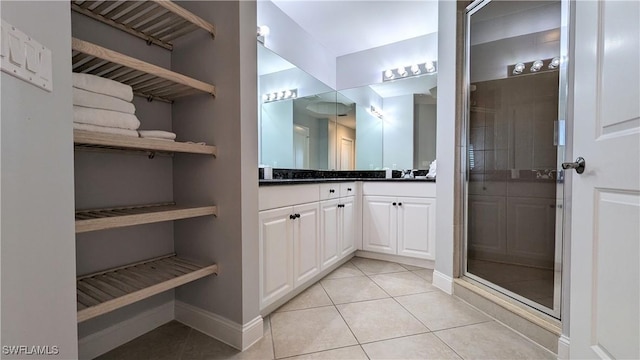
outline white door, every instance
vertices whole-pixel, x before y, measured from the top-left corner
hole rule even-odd
[[[354,196],[341,198],[341,215],[340,219],[341,249],[341,257],[347,255],[355,250],[355,220],[356,222],[354,211]]]
[[[339,236],[339,214],[338,199],[333,200],[328,200],[320,202],[320,220],[321,224],[320,229],[321,255],[321,268],[324,269],[338,261],[340,253]]]
[[[317,274],[320,270],[319,251],[319,207],[317,203],[312,203],[307,205],[295,206],[293,210],[296,217],[293,223],[294,275],[294,288]]]
[[[435,260],[435,199],[429,198],[420,198],[398,197],[398,255],[402,255],[419,258]]]
[[[260,222],[259,237],[260,285],[260,303],[261,309],[279,299],[279,298],[293,290],[293,247],[292,220],[289,216],[293,214],[293,208],[287,207],[266,211],[261,211],[259,215],[259,224]]]
[[[294,125],[293,143],[294,149],[294,168],[299,169],[309,169],[309,128],[297,125]]]
[[[353,158],[354,148],[353,139],[343,138],[342,137],[340,147],[340,170],[353,170]]]
[[[395,197],[379,196],[363,196],[363,250],[391,254],[396,254],[397,244],[397,206]]]
[[[573,150],[574,157],[581,156],[587,161],[583,175],[569,169],[572,180],[571,268],[570,309],[570,356],[577,359],[598,358],[640,359],[640,152],[640,91],[639,87],[640,1],[576,1],[575,52],[571,58],[575,67],[573,122],[574,145]]]

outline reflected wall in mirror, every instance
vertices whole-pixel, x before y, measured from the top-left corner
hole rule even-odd
[[[336,101],[336,92],[329,87],[258,43],[258,97],[260,105],[259,120],[259,160],[261,164],[279,168],[308,169],[336,169],[336,158],[334,142],[336,131],[340,126],[336,124],[337,115],[347,115],[351,107]],[[355,132],[352,137],[355,143]]]
[[[342,90],[338,93],[355,101],[356,132],[359,136],[356,148],[356,169],[369,170],[386,168],[395,169],[428,169],[430,164],[436,157],[436,91],[437,77],[434,73],[350,89]]]

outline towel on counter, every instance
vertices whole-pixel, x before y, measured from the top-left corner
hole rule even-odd
[[[87,124],[77,123],[74,122],[73,127],[78,130],[97,132],[111,134],[122,135],[134,137],[138,137],[138,132],[135,130],[117,128],[107,127],[100,126]]]
[[[161,139],[164,140],[175,140],[176,136],[176,134],[172,132],[165,131],[159,130],[139,130],[140,137],[143,138]]]
[[[73,87],[100,94],[112,96],[128,102],[131,102],[133,98],[133,91],[131,86],[112,80],[89,74],[79,73],[73,73]]]
[[[73,121],[77,123],[89,124],[106,127],[118,128],[136,130],[140,127],[140,122],[135,115],[114,111],[99,109],[95,109],[77,106],[73,106]]]
[[[135,106],[130,102],[111,96],[88,91],[73,87],[73,105],[91,108],[108,110],[121,112],[131,114],[135,114]]]

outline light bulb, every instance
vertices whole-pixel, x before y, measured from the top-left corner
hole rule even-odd
[[[416,75],[420,74],[421,71],[420,70],[419,66],[416,64],[415,64],[411,66],[411,70],[414,75]]]
[[[297,91],[296,90],[292,91],[292,93],[291,98],[293,99],[297,98]]]
[[[551,61],[548,66],[549,69],[555,69],[559,66],[560,62],[560,61],[559,57],[554,57]]]
[[[264,94],[262,97],[262,100],[265,102],[269,100],[269,96],[268,94]]]
[[[397,68],[397,70],[398,74],[402,77],[406,76],[407,75],[407,71],[406,71],[405,67],[401,67],[403,66]]]
[[[387,69],[389,70],[386,70],[384,74],[385,78],[389,79],[393,79],[394,77],[393,71],[391,69]]]
[[[290,98],[292,96],[292,92],[290,90],[286,90],[284,93],[284,97],[286,98]]]
[[[525,68],[525,67],[524,63],[517,63],[514,67],[513,74],[521,74]]]
[[[425,64],[425,68],[427,72],[431,73],[435,71],[435,66],[433,62],[431,61],[427,61]]]
[[[270,96],[270,100],[273,101],[277,99],[277,93],[272,93]]]
[[[257,36],[268,36],[270,32],[270,28],[269,27],[265,25],[262,25],[257,27]]]
[[[540,70],[543,66],[543,62],[540,60],[535,60],[531,68],[530,69],[531,72],[536,72]]]

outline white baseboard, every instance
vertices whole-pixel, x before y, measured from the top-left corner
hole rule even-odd
[[[387,261],[394,262],[402,264],[416,266],[421,267],[429,269],[434,269],[435,262],[432,260],[413,258],[399,255],[385,254],[367,251],[361,250],[357,250],[354,256],[365,258]]]
[[[565,335],[561,335],[559,339],[558,340],[558,346],[557,359],[560,360],[569,360],[570,358],[570,338],[566,337]]]
[[[263,337],[263,319],[260,315],[248,323],[244,325],[239,324],[223,317],[180,301],[175,301],[175,319],[182,323],[206,334],[218,340],[239,350],[245,350]]]
[[[174,319],[174,300],[141,313],[133,317],[102,330],[82,338],[78,342],[78,355],[80,359],[93,359],[150,331]]]
[[[453,279],[450,277],[436,270],[434,270],[433,275],[433,285],[448,294],[453,294]]]

